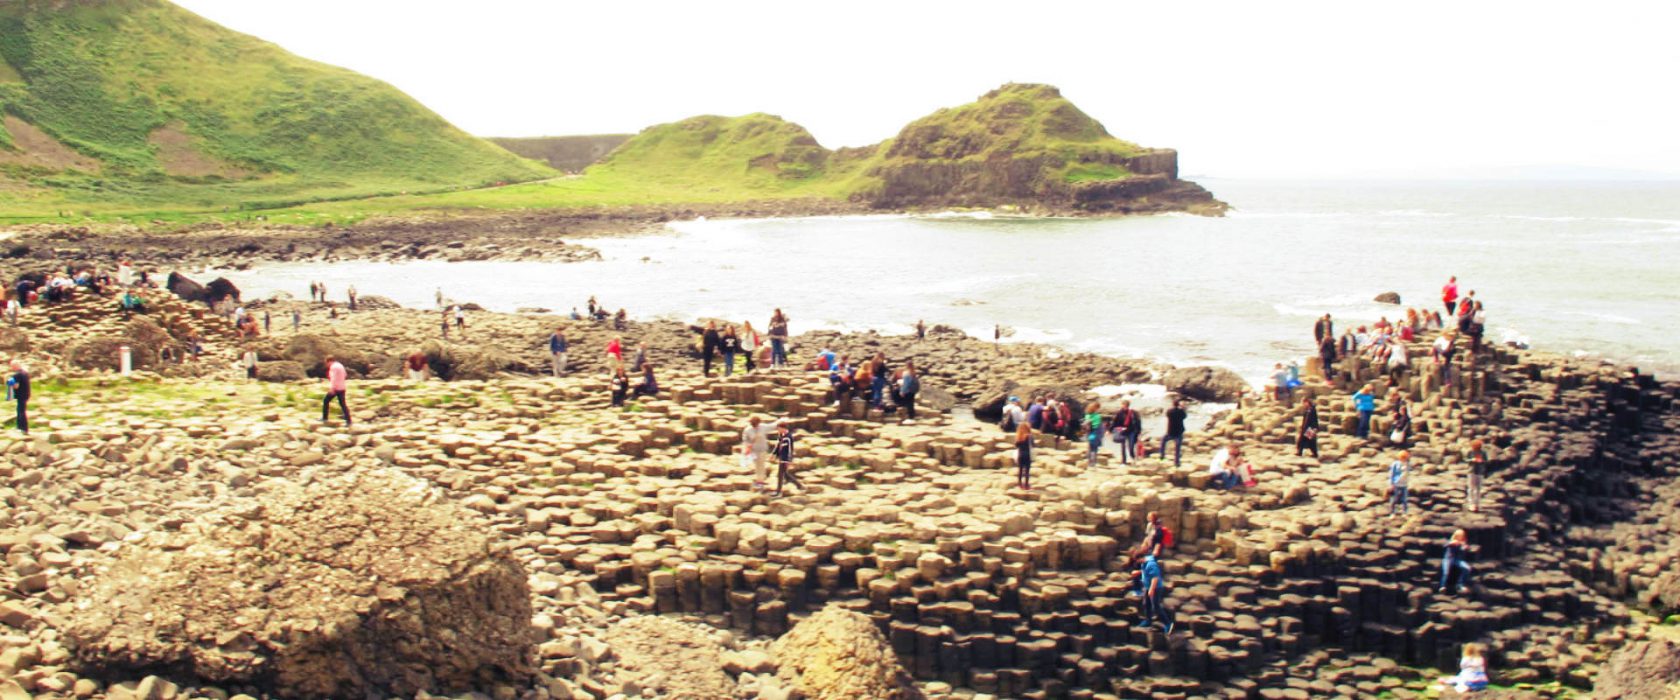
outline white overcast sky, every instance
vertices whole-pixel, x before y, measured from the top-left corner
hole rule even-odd
[[[1179,2],[799,1],[697,2],[506,0],[176,0],[200,15],[312,58],[387,80],[472,134],[509,136],[627,132],[697,114],[775,113],[804,125],[826,146],[864,145],[889,137],[909,120],[1011,81],[1052,83],[1117,136],[1151,146],[1177,147],[1186,175],[1311,177],[1475,174],[1522,166],[1571,165],[1680,174],[1679,2],[1358,2]]]

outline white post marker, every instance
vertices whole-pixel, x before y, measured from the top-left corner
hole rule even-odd
[[[133,367],[131,348],[125,345],[120,347],[119,352],[120,356],[121,374],[124,376],[130,376]]]

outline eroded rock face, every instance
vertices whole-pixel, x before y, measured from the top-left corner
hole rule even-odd
[[[831,605],[798,624],[774,644],[774,651],[780,666],[778,676],[812,700],[853,700],[857,698],[874,698],[882,700],[902,700],[919,696],[885,638],[866,616]]]
[[[1249,387],[1242,377],[1231,370],[1220,367],[1203,366],[1181,368],[1170,370],[1163,376],[1163,383],[1169,391],[1202,401],[1226,403],[1236,402]]]
[[[1597,700],[1666,700],[1680,698],[1680,643],[1667,640],[1652,640],[1632,643],[1615,652],[1596,678],[1593,697]]]
[[[424,483],[394,472],[368,470],[319,479],[269,482],[259,498],[237,500],[174,532],[157,532],[123,549],[78,600],[78,613],[64,635],[78,665],[91,674],[185,673],[215,682],[249,683],[281,697],[411,696],[420,691],[444,691],[526,679],[531,675],[532,610],[526,572],[506,550],[491,540],[481,519],[443,499]]]

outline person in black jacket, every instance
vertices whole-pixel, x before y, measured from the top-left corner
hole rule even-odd
[[[703,372],[704,376],[711,377],[713,359],[720,348],[721,340],[715,322],[708,322],[703,332],[702,337]]]
[[[1175,399],[1171,407],[1165,414],[1167,423],[1165,433],[1160,444],[1160,458],[1164,460],[1166,452],[1166,446],[1169,441],[1174,442],[1174,461],[1175,467],[1181,466],[1181,458],[1183,438],[1186,431],[1185,424],[1187,414],[1183,407],[1182,400]]]
[[[1136,458],[1136,447],[1142,428],[1140,415],[1132,408],[1129,400],[1125,400],[1112,418],[1111,423],[1121,450],[1123,464],[1128,463],[1130,459]]]
[[[1297,456],[1301,456],[1304,450],[1311,450],[1316,460],[1319,458],[1317,435],[1320,428],[1318,414],[1315,403],[1311,397],[1304,397],[1302,401],[1302,416],[1296,442]]]
[[[920,389],[920,381],[913,361],[908,359],[897,389],[899,402],[906,412],[907,419],[913,420],[916,418],[915,401]]]
[[[20,362],[12,361],[11,366],[13,374],[8,380],[7,384],[16,403],[16,426],[24,435],[28,434],[27,404],[31,394],[30,376]]]
[[[724,376],[729,377],[733,375],[737,354],[740,349],[740,341],[733,325],[726,327],[719,341],[719,346],[724,362]]]
[[[772,453],[778,462],[777,487],[774,493],[778,497],[783,494],[784,482],[793,484],[804,491],[804,487],[793,472],[792,464],[795,442],[793,431],[785,419],[777,422],[779,434],[776,442],[772,449]]]
[[[1315,341],[1321,345],[1326,338],[1334,338],[1334,329],[1330,314],[1327,313],[1315,322],[1314,331]]]

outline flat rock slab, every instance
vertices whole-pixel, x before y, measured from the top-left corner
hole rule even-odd
[[[76,604],[81,611],[65,634],[77,662],[90,674],[186,673],[212,681],[252,684],[283,697],[363,697],[370,694],[410,696],[420,691],[443,691],[525,679],[531,674],[532,606],[526,571],[507,551],[492,540],[483,521],[415,479],[385,470],[359,470],[315,479],[277,480],[263,484],[259,498],[234,500],[174,532],[153,532],[137,544],[125,546]]]

